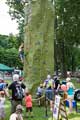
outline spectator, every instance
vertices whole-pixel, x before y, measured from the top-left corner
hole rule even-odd
[[[54,87],[55,95],[59,93],[58,92],[60,87],[60,82],[58,76],[55,76],[54,79]]]
[[[0,91],[3,91],[8,85],[9,84],[5,83],[3,79],[1,80],[0,78]]]
[[[50,78],[52,77],[49,75],[48,75],[46,80],[45,80],[43,85],[46,87],[45,93],[46,97],[46,100],[47,98],[50,102],[50,109],[52,112],[53,105],[54,93],[54,80]]]
[[[43,93],[43,85],[41,83],[40,86],[38,86],[36,95],[39,97],[41,97]]]
[[[72,101],[74,98],[74,90],[75,88],[72,82],[69,81],[72,80],[68,77],[66,80],[67,84],[66,82],[67,88],[67,99],[69,102],[69,113],[72,113]]]
[[[29,111],[32,118],[33,117],[32,112],[32,97],[29,92],[28,89],[25,94],[25,99],[26,111],[26,117],[29,117],[29,113],[28,115]]]
[[[2,91],[0,93],[0,120],[5,120],[5,109],[4,111],[5,105],[5,93],[6,92]]]
[[[46,87],[48,82],[51,78],[51,76],[49,75],[47,75],[47,79],[44,81],[43,86],[44,87]]]
[[[43,94],[43,84],[40,84],[40,86],[38,86],[36,96],[37,94],[37,98],[40,98]],[[41,103],[41,99],[38,100],[38,104],[40,107]]]
[[[12,109],[11,107],[11,112],[14,113],[16,109],[16,107],[18,104],[22,104],[23,96],[23,89],[27,88],[26,87],[22,82],[20,85],[19,80],[19,75],[18,74],[14,74],[13,77],[13,82],[9,85],[8,89],[12,91],[11,99],[12,97],[11,103]]]
[[[8,83],[4,82],[3,78],[1,81],[0,79],[0,91],[3,91],[4,92],[7,97],[8,95],[7,89],[8,87]]]
[[[16,112],[11,114],[10,119],[8,120],[23,120],[22,113],[22,107],[19,103],[19,105],[17,105],[16,110]]]

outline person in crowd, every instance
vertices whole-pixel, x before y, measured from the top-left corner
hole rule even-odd
[[[58,92],[60,87],[60,82],[58,76],[54,76],[54,87],[55,95],[59,93]]]
[[[37,98],[40,98],[43,94],[43,90],[44,92],[43,88],[43,84],[40,84],[37,89],[37,94],[36,92]],[[38,104],[40,107],[41,103],[41,99],[38,100]]]
[[[75,88],[72,82],[71,81],[71,80],[68,76],[66,80],[67,84],[66,82],[67,88],[67,99],[69,102],[69,112],[67,113],[72,113],[72,109],[73,109],[72,105],[72,101],[74,98],[74,90]]]
[[[52,77],[49,75],[47,75],[47,79],[45,80],[43,84],[45,87],[45,91],[46,101],[48,99],[50,102],[50,109],[52,112],[53,107],[53,103],[54,95],[54,80],[50,78]]]
[[[26,117],[29,117],[29,113],[30,111],[30,116],[33,117],[32,108],[32,96],[29,92],[29,91],[28,89],[25,93],[25,99],[26,111]]]
[[[0,91],[3,91],[8,85],[9,84],[3,81],[5,80],[1,79],[0,79]]]
[[[24,43],[22,43],[19,47],[19,56],[23,64],[24,60]]]
[[[5,92],[4,91],[0,91],[0,120],[5,120]]]
[[[16,107],[18,104],[22,104],[22,101],[24,96],[23,89],[24,89],[27,87],[23,84],[25,83],[19,83],[19,75],[18,74],[14,74],[13,77],[13,82],[9,85],[8,89],[12,91],[11,98],[11,113],[14,113],[16,109]]]
[[[20,104],[16,106],[16,111],[10,115],[10,119],[8,120],[23,120],[22,113],[22,104],[21,106]]]
[[[8,91],[7,93],[8,89],[7,91],[8,86],[8,82],[7,84],[3,79],[0,79],[0,91],[4,91],[6,96],[8,96]]]
[[[40,84],[37,89],[37,91],[36,95],[39,97],[41,97],[43,93],[43,84]]]

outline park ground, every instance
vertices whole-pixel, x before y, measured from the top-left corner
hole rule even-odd
[[[49,116],[46,116],[46,111],[45,106],[42,106],[40,107],[35,104],[33,106],[33,113],[34,117],[32,119],[31,117],[27,118],[24,116],[26,116],[25,107],[24,105],[23,110],[23,116],[24,120],[28,120],[26,119],[31,120],[55,120],[53,119],[52,118],[52,112],[51,114],[50,109],[48,105],[47,115]],[[78,113],[74,110],[72,114],[68,115],[68,120],[80,120],[80,112],[78,112]],[[10,108],[11,108],[10,104],[10,100],[7,99],[5,105],[6,112],[6,116],[5,120],[9,120],[10,112]],[[76,87],[76,88],[80,88],[80,83],[78,83],[76,82],[76,78],[72,80],[72,81]],[[78,109],[80,109],[80,104],[78,101]],[[68,111],[68,107],[66,110]]]

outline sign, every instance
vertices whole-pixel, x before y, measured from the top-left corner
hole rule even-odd
[[[58,120],[59,115],[59,111],[60,101],[61,97],[57,95],[56,94],[55,99],[53,111],[53,118],[56,120]]]
[[[56,95],[55,98],[54,106],[53,111],[53,117],[55,120],[59,120],[60,116],[62,120],[68,120],[67,116],[66,111],[65,105],[63,99],[60,99],[62,98],[58,95]]]

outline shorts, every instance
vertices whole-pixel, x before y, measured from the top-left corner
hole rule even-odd
[[[69,95],[68,94],[67,99],[72,100],[74,99],[74,95]]]
[[[46,93],[46,98],[50,99],[48,100],[53,100],[54,98],[54,91],[51,89],[46,89],[45,93],[46,91],[45,95]]]
[[[26,112],[32,112],[32,107],[26,107]]]

